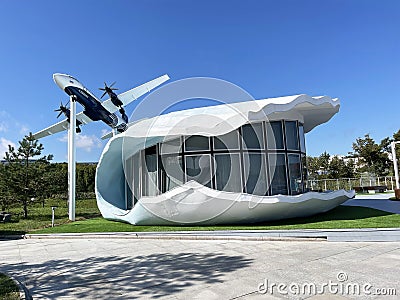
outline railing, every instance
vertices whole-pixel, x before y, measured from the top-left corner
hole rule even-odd
[[[387,190],[392,190],[396,187],[395,176],[387,176],[385,177],[373,177],[351,178],[329,179],[325,179],[315,180],[313,179],[307,180],[307,188],[311,190],[320,190],[324,191],[329,190],[341,190],[339,189],[351,190],[355,187],[383,186],[387,186]]]

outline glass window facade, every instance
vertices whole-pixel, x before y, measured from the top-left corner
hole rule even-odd
[[[164,193],[189,181],[194,180],[207,187],[226,192],[245,193],[257,195],[296,195],[304,192],[304,183],[306,179],[304,129],[303,124],[296,121],[283,120],[281,121],[263,122],[247,124],[222,136],[209,137],[201,136],[189,136],[176,138],[143,150],[130,158],[126,163],[127,182],[129,181],[126,199],[128,209],[134,206],[139,198],[145,196],[154,196]]]

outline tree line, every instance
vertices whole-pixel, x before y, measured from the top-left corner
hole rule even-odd
[[[63,198],[67,199],[68,183],[68,165],[65,163],[51,163],[53,155],[42,156],[43,145],[36,140],[31,133],[21,140],[17,149],[9,145],[4,157],[5,161],[0,164],[0,204],[2,211],[7,210],[12,207],[22,207],[24,218],[28,218],[28,207],[34,203],[41,202],[44,207],[45,200],[54,197]],[[77,164],[76,168],[76,186],[77,196],[88,197],[94,197],[94,191],[96,164]]]
[[[308,179],[326,179],[349,178],[359,178],[364,174],[368,174],[374,176],[393,176],[393,164],[391,150],[391,141],[400,141],[400,129],[390,138],[386,137],[378,143],[368,134],[356,139],[352,146],[353,151],[349,152],[347,156],[333,156],[326,152],[317,157],[307,156]],[[396,147],[396,156],[398,160],[400,157],[400,147]]]

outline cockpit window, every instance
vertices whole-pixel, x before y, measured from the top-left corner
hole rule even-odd
[[[68,77],[71,78],[72,80],[79,81],[77,79],[71,76]]]

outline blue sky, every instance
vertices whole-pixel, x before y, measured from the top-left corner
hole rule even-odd
[[[68,73],[78,78],[86,87],[99,96],[103,81],[117,81],[116,87],[123,91],[166,73],[174,80],[197,76],[221,78],[240,86],[257,99],[305,93],[311,95],[327,95],[341,98],[341,111],[329,122],[316,128],[306,136],[308,155],[318,155],[324,151],[334,154],[347,154],[356,138],[368,133],[377,140],[390,136],[400,128],[400,1],[394,1],[220,1],[17,1],[5,0],[0,3],[1,46],[0,51],[0,153],[8,143],[16,143],[29,131],[36,132],[54,123],[56,119],[55,109],[61,100],[65,103],[69,98],[53,83],[52,74],[57,72]],[[99,138],[106,125],[97,122],[84,126],[77,153],[77,161],[97,161],[105,144]],[[67,148],[65,137],[62,133],[42,140],[46,153],[55,154],[55,161],[66,161]],[[127,107],[128,116],[132,111],[132,107]]]

